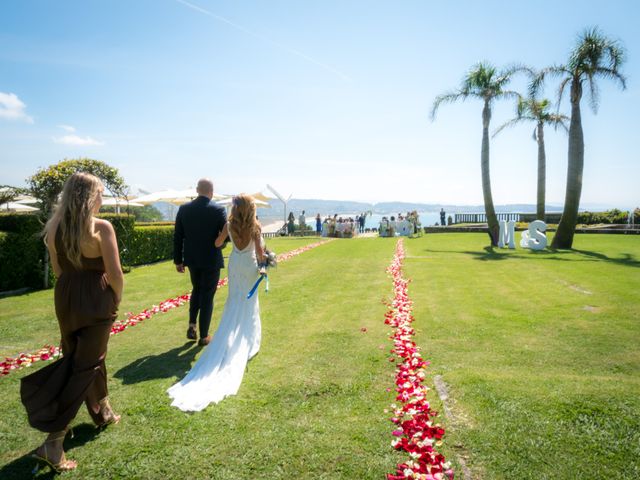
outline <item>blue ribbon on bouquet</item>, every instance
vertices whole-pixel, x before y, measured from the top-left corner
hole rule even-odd
[[[250,299],[254,294],[258,288],[259,285],[263,279],[266,279],[266,283],[265,292],[269,292],[269,283],[268,276],[266,273],[262,274],[261,274],[249,292],[246,299]]]

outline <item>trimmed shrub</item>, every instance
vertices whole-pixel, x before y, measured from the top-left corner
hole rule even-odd
[[[123,266],[135,266],[170,259],[173,255],[173,238],[174,226],[172,222],[156,224],[136,224],[134,215],[105,213],[98,216],[112,223],[118,240],[118,246]]]
[[[43,267],[45,247],[40,234],[43,227],[37,215],[9,213],[11,214],[0,214],[0,229],[3,233],[0,237],[0,291],[14,290],[25,287],[40,288],[43,283]]]
[[[128,258],[130,265],[138,265],[152,263],[173,258],[173,243],[174,225],[146,226],[140,226],[136,225],[130,238]]]
[[[596,224],[626,224],[628,219],[628,214],[617,209],[601,212],[579,212],[577,222],[579,224],[591,225]]]
[[[169,226],[174,227],[175,223],[174,221],[170,221],[148,222],[140,222],[136,221],[135,226],[138,227],[152,227],[165,226]]]

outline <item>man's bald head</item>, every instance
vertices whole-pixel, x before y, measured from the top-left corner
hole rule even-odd
[[[201,178],[198,182],[196,190],[199,195],[205,196],[211,199],[213,196],[213,183],[210,179],[206,178]]]

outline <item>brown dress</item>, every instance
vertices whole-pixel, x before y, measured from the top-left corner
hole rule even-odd
[[[117,314],[116,294],[108,284],[102,257],[90,258],[82,256],[82,269],[76,269],[66,257],[59,227],[55,239],[58,261],[62,272],[55,285],[55,308],[61,333],[61,346],[63,357],[32,374],[23,378],[21,382],[21,399],[26,409],[30,425],[44,432],[56,432],[65,429],[77,413],[84,401],[92,418],[97,425],[105,421],[100,411],[99,401],[108,396],[105,360],[111,328]]]

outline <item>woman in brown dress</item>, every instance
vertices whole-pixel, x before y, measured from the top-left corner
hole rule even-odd
[[[102,204],[103,185],[98,178],[86,173],[76,173],[69,178],[64,186],[61,199],[45,228],[45,239],[57,281],[55,287],[55,308],[61,333],[61,348],[64,356],[53,363],[22,379],[21,396],[31,426],[49,434],[42,445],[36,450],[34,456],[58,471],[72,470],[78,466],[76,462],[65,458],[63,443],[69,425],[84,401],[93,420],[99,426],[117,423],[121,418],[113,412],[108,400],[105,360],[110,332],[123,291],[123,277],[114,229],[108,221],[94,217]]]

